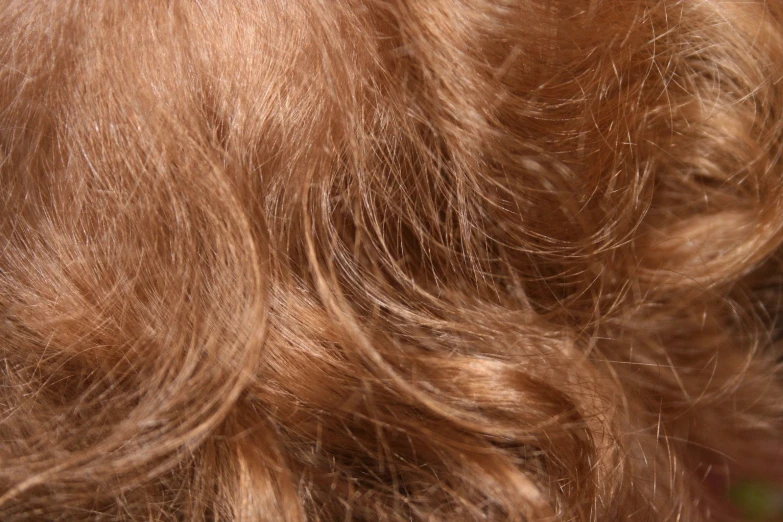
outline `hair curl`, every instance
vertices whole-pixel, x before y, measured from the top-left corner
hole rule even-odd
[[[778,345],[783,278],[783,3],[777,0],[251,0],[117,2],[4,0],[0,5],[0,512],[2,520],[384,520],[700,521],[731,513],[722,505],[722,484],[728,474],[783,474],[768,463],[780,455],[783,397]]]

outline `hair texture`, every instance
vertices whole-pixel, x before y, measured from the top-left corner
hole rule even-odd
[[[783,283],[783,2],[776,0],[240,0],[168,1],[4,0],[0,5],[0,508],[1,520],[292,521],[317,520],[701,521],[733,516],[723,504],[725,481],[735,476],[782,478],[783,395],[778,340]]]

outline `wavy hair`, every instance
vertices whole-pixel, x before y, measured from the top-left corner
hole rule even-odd
[[[412,520],[702,521],[733,516],[723,503],[725,482],[735,476],[782,478],[783,405],[778,320],[783,290],[783,3],[777,0],[186,0],[124,2],[4,0],[0,2],[0,514],[4,521],[51,520],[225,521]]]

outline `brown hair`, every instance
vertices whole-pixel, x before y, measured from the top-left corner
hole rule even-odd
[[[755,475],[780,451],[783,395],[776,352],[783,279],[783,4],[770,0],[277,0],[112,2],[5,0],[0,12],[0,519],[13,520],[573,520],[698,521],[723,512],[720,490],[727,474]]]

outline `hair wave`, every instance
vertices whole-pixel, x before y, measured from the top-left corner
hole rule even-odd
[[[275,0],[119,2],[5,0],[0,5],[0,511],[3,520],[571,520],[700,521],[727,514],[720,493],[726,475],[770,473],[769,459],[780,458],[783,401],[778,349],[783,225],[783,4],[775,0]]]

